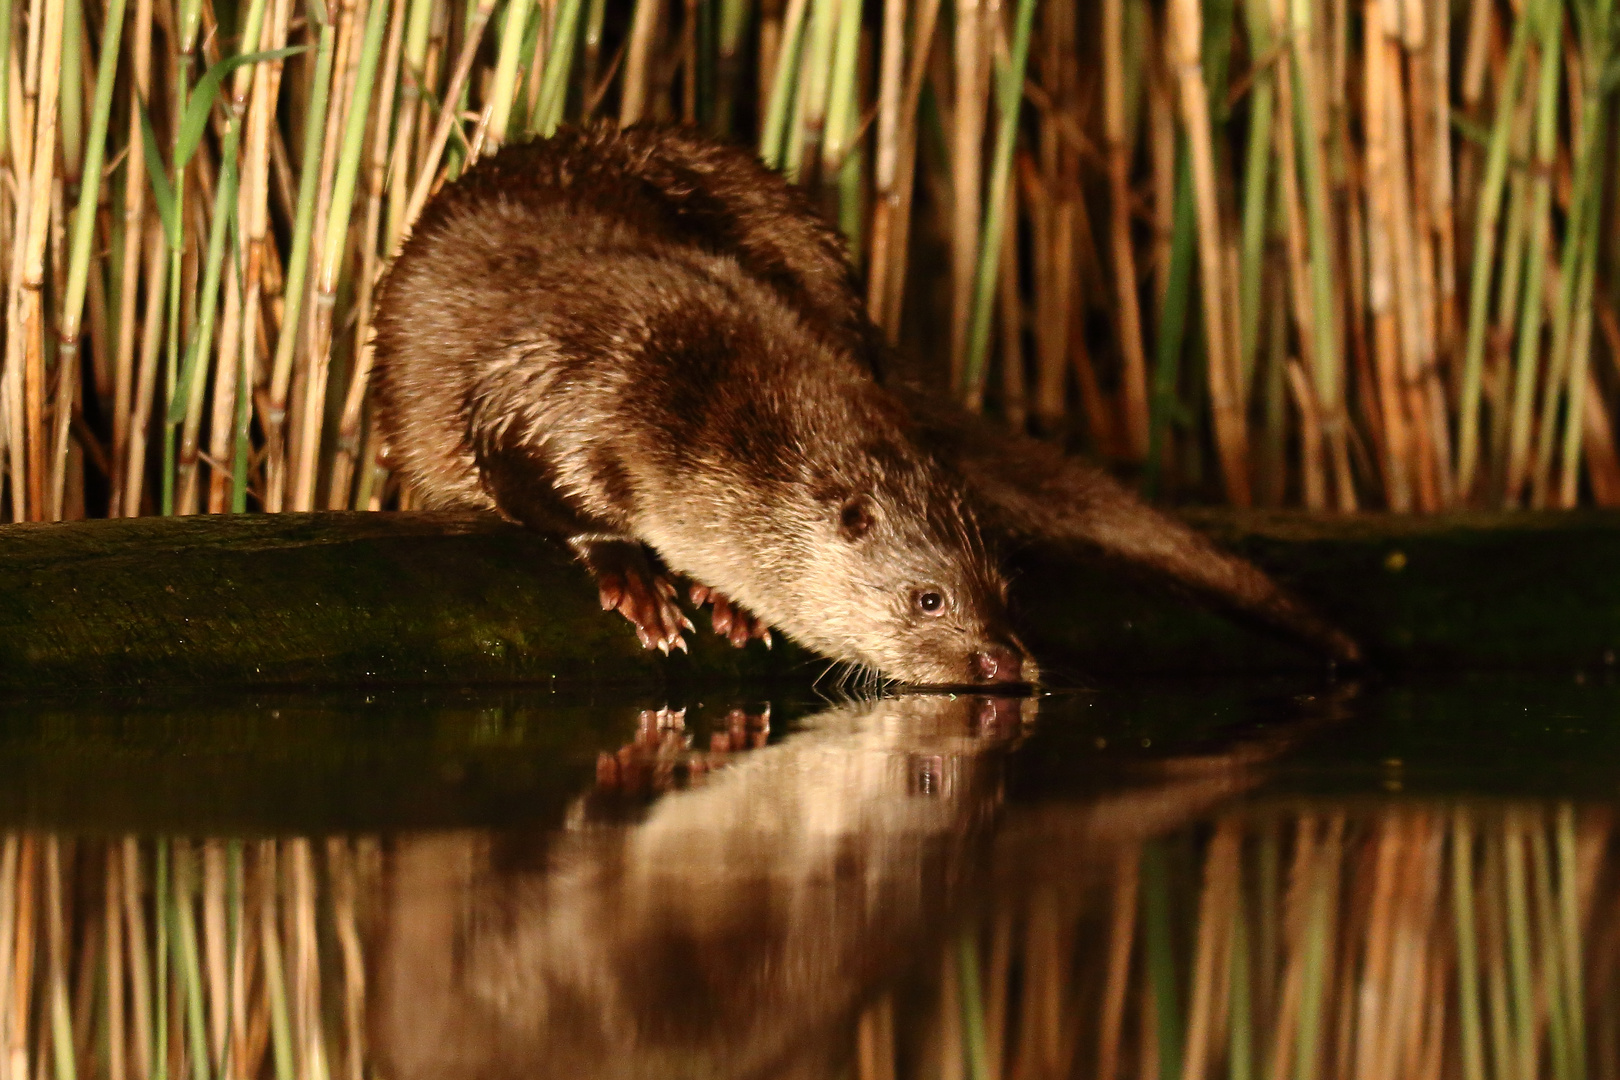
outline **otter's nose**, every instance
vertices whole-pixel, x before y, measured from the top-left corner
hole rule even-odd
[[[984,682],[996,682],[1009,683],[1021,681],[1022,669],[1022,660],[1018,653],[1003,646],[991,646],[987,648],[973,653],[970,659],[970,665],[976,680]]]

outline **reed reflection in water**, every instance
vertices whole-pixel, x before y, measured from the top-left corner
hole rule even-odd
[[[340,1080],[531,1076],[982,1078],[1492,1078],[1616,1076],[1620,884],[1608,806],[1534,802],[1268,799],[1251,795],[1281,743],[1237,743],[1214,755],[1157,761],[1129,781],[1083,796],[1007,798],[1006,771],[1034,702],[915,697],[834,708],[763,748],[760,717],[744,717],[697,753],[676,716],[652,714],[637,741],[609,758],[558,829],[281,838],[77,837],[14,831],[0,845],[0,1058],[5,1080]]]

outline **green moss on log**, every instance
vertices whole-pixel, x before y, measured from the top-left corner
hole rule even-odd
[[[563,545],[483,515],[336,514],[143,519],[0,527],[0,688],[13,690],[134,685],[240,685],[524,682],[569,687],[600,685],[663,687],[774,678],[809,683],[828,665],[787,642],[734,650],[708,632],[704,615],[690,655],[668,658],[642,650],[623,619],[600,611],[594,587]],[[1374,666],[1391,669],[1568,668],[1612,663],[1620,634],[1620,513],[1318,518],[1297,514],[1200,514],[1196,523],[1261,564],[1360,640]],[[1105,679],[1116,674],[1297,670],[1321,666],[1313,655],[1263,631],[1242,626],[1078,550],[1025,551],[1018,561],[1014,599],[1021,630],[1057,681]]]

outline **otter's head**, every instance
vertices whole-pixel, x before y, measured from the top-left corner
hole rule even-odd
[[[896,458],[867,457],[872,466],[819,487],[815,500],[814,541],[808,547],[807,580],[817,581],[813,603],[799,619],[802,639],[833,656],[871,666],[885,675],[915,685],[954,686],[1019,683],[1035,679],[1034,665],[1007,624],[1005,578],[985,544],[959,487],[931,461],[903,453]]]

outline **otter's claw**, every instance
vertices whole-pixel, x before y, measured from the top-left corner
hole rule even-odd
[[[729,641],[734,647],[741,648],[752,638],[760,639],[768,649],[772,646],[772,635],[769,627],[752,614],[709,586],[694,584],[690,591],[690,599],[695,606],[701,606],[706,603],[712,604],[712,625],[715,633]]]
[[[668,655],[672,649],[688,650],[683,631],[696,629],[676,603],[677,590],[673,582],[656,568],[641,545],[620,541],[594,541],[575,544],[596,579],[602,610],[616,610],[632,623],[642,646]]]

